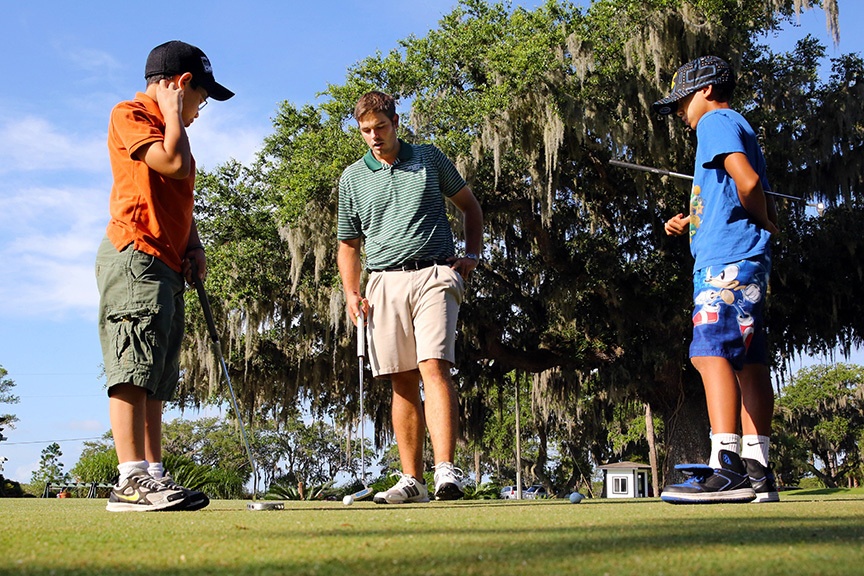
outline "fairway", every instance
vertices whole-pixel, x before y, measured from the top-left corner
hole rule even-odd
[[[781,503],[698,506],[673,506],[654,499],[622,501],[591,498],[576,506],[563,499],[540,501],[467,501],[418,505],[384,506],[363,502],[347,507],[338,502],[287,502],[284,511],[249,512],[242,501],[216,501],[200,512],[108,514],[103,500],[1,499],[0,508],[4,528],[0,534],[0,574],[165,574],[197,575],[284,574],[382,575],[633,574],[808,574],[860,574],[864,563],[864,490],[783,493]]]

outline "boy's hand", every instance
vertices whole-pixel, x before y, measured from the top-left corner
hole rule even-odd
[[[680,213],[667,221],[664,226],[664,229],[667,235],[674,236],[684,235],[689,229],[690,217]]]
[[[191,250],[188,250],[182,263],[183,269],[182,271],[187,283],[191,286],[194,286],[193,272],[197,271],[198,276],[201,281],[206,280],[207,272],[206,255],[202,247],[197,247]]]
[[[170,115],[181,119],[183,107],[183,89],[178,86],[172,81],[164,79],[158,83],[156,91],[156,99],[163,116],[167,120]]]

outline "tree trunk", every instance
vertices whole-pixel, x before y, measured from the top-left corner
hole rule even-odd
[[[481,454],[479,445],[475,443],[474,456],[475,482],[475,486],[479,487],[481,483],[482,478],[481,467]]]
[[[651,405],[646,402],[645,407],[646,437],[648,445],[649,457],[649,462],[651,469],[651,474],[652,496],[659,496],[660,482],[660,478],[658,474],[658,467],[656,441],[653,416]]]
[[[666,423],[665,431],[666,459],[663,468],[666,484],[674,484],[684,480],[684,474],[673,469],[676,464],[687,463],[707,463],[710,453],[710,428],[704,390],[698,378],[685,385],[676,406],[667,413],[661,413]]]
[[[531,467],[532,476],[539,481],[536,483],[543,485],[550,496],[556,494],[555,488],[546,472],[545,467],[548,461],[548,433],[547,424],[544,422],[537,426],[538,444],[538,457]]]

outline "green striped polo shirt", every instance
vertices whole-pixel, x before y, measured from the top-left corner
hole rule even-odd
[[[451,197],[467,185],[453,164],[439,149],[432,145],[412,145],[400,140],[400,150],[397,161],[392,167],[378,161],[370,151],[362,158],[345,169],[339,182],[338,217],[338,240],[364,239],[367,269],[379,269],[393,267],[412,260],[443,259],[454,255],[455,249],[452,231],[446,214],[445,197]]]

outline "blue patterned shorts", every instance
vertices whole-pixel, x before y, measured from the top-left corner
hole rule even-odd
[[[762,259],[744,260],[731,264],[707,267],[694,272],[694,291],[693,338],[690,348],[690,357],[703,356],[723,357],[729,360],[735,370],[741,370],[745,364],[768,364],[768,356],[763,314],[764,305],[770,271],[770,261],[767,257]]]

